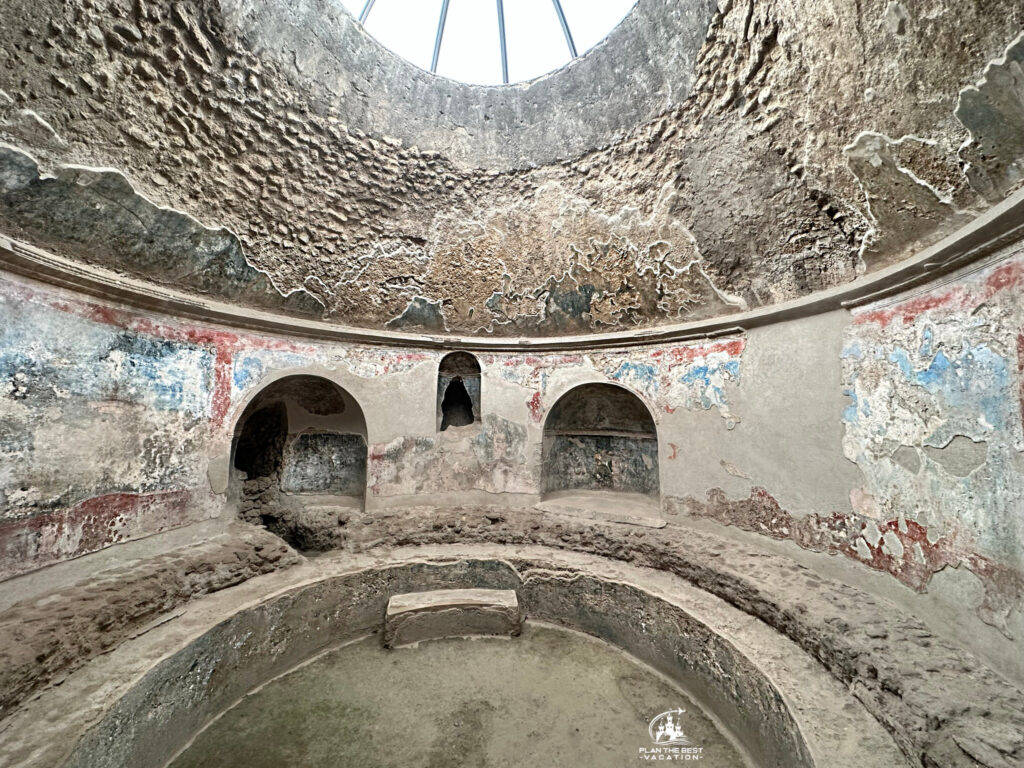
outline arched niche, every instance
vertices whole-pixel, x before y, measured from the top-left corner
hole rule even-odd
[[[660,490],[656,425],[650,411],[638,396],[619,386],[605,383],[590,383],[575,387],[559,398],[549,412],[544,425],[542,449],[542,491],[546,498],[561,492],[621,492],[657,498]]]
[[[481,370],[478,360],[470,353],[460,351],[448,354],[440,361],[438,372],[437,397],[437,426],[439,431],[444,431],[451,427],[467,426],[481,421]]]
[[[316,548],[303,538],[313,509],[322,517],[322,509],[361,508],[365,494],[367,459],[366,423],[361,407],[348,392],[326,378],[310,375],[296,375],[279,379],[269,384],[253,398],[237,421],[233,434],[231,458],[231,495],[237,503],[241,519],[263,524],[300,548]]]

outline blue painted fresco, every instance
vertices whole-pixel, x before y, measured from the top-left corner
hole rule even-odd
[[[88,320],[38,304],[2,302],[0,306],[0,381],[10,382],[10,396],[43,404],[54,400],[75,397],[95,402],[112,401],[136,403],[162,411],[183,411],[197,417],[209,415],[215,351],[192,343],[160,339]]]
[[[653,365],[631,361],[623,361],[615,371],[610,374],[610,378],[630,388],[644,393],[649,397],[653,398],[660,386],[658,369]]]
[[[311,361],[310,357],[291,352],[279,350],[257,350],[236,357],[233,362],[232,375],[232,384],[233,396],[248,389],[252,386],[257,385],[267,370],[280,369],[300,368],[309,365]]]
[[[740,374],[740,359],[731,357],[720,361],[714,360],[701,364],[689,366],[679,379],[680,382],[698,390],[697,395],[697,401],[702,409],[721,408],[726,404],[726,394],[724,386],[726,381],[737,382]]]
[[[965,344],[959,354],[951,358],[941,348],[924,367],[916,367],[905,349],[897,347],[890,352],[887,359],[896,365],[904,377],[937,397],[948,406],[959,409],[964,408],[979,411],[992,430],[1009,431],[1014,414],[1008,404],[1015,402],[1010,366],[1007,360],[984,344],[972,346]]]

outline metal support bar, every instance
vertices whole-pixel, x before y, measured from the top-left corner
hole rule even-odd
[[[449,0],[443,0],[434,47],[431,68],[431,72],[436,74],[441,45],[444,31],[449,4]]]
[[[503,84],[509,84],[508,66],[506,40],[505,21],[503,6],[503,0],[497,0],[497,7],[499,27],[500,51],[501,57]]]
[[[552,0],[561,25],[572,59],[577,58],[578,54],[565,16],[561,5],[560,0]]]
[[[374,4],[375,0],[366,0],[363,8],[357,20],[362,24],[364,24]]]

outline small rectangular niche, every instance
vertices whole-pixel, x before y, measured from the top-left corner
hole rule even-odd
[[[441,360],[438,371],[437,406],[437,423],[439,431],[445,431],[452,427],[465,427],[481,421],[481,370],[477,358],[466,352],[454,352],[447,355]]]

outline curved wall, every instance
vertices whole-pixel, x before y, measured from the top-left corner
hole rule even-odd
[[[187,743],[188,738],[247,692],[331,647],[380,630],[389,596],[432,589],[477,587],[516,590],[522,610],[535,620],[565,626],[602,638],[667,675],[724,723],[758,765],[799,767],[840,765],[852,750],[831,719],[856,724],[864,766],[894,768],[905,763],[894,742],[848,693],[793,644],[710,595],[646,573],[619,572],[610,577],[594,562],[569,566],[533,551],[512,564],[492,558],[474,557],[437,562],[380,560],[371,568],[326,575],[277,594],[264,594],[244,607],[232,606],[202,635],[185,644],[180,636],[170,641],[172,650],[125,691],[124,674],[118,677],[124,695],[105,710],[102,718],[75,746],[64,766],[158,766]]]
[[[366,415],[368,453],[365,511],[350,511],[318,535],[333,547],[347,542],[361,519],[386,519],[391,510],[450,507],[531,508],[541,499],[543,423],[553,403],[578,384],[611,382],[635,392],[650,406],[657,429],[662,518],[670,525],[729,525],[812,552],[832,554],[864,574],[885,574],[876,585],[934,617],[1012,677],[1024,677],[1014,637],[1024,630],[1024,536],[1018,515],[1024,501],[1024,419],[1021,412],[1024,329],[1020,292],[1024,282],[1024,254],[1018,241],[950,279],[870,305],[782,322],[719,338],[618,348],[535,352],[480,352],[482,419],[469,427],[438,433],[435,386],[443,350],[372,346],[252,333],[113,306],[8,275],[0,291],[0,357],[2,449],[0,549],[5,577],[223,512],[227,501],[232,434],[248,403],[271,381],[297,374],[321,375],[348,392]]]
[[[358,79],[383,90],[406,65],[382,54],[380,69],[347,71],[374,49],[343,15],[309,27],[355,37],[352,62],[331,57],[342,37],[307,43],[298,53],[283,43],[313,2],[291,13],[274,4],[7,2],[0,32],[0,232],[53,250],[63,261],[44,277],[58,285],[132,277],[155,290],[183,293],[180,303],[130,308],[5,272],[0,287],[0,578],[225,512],[232,431],[245,406],[264,384],[289,374],[323,375],[351,394],[367,415],[366,513],[454,504],[532,508],[541,495],[542,422],[551,405],[572,386],[611,381],[634,391],[653,407],[663,516],[668,525],[731,525],[795,548],[832,555],[938,619],[1007,674],[1024,680],[1017,642],[1024,629],[1023,256],[1019,242],[1023,8],[1016,2],[934,3],[926,13],[897,2],[723,1],[689,74],[659,115],[665,82],[653,81],[623,124],[569,127],[542,164],[539,138],[503,139],[518,129],[510,102],[495,106],[496,127],[459,99],[514,97],[419,76],[410,80],[434,96],[379,91],[363,100]],[[961,270],[871,305],[845,308],[832,291],[862,273],[883,275],[994,204],[1007,225],[994,242],[969,243],[938,267]],[[437,432],[437,367],[452,333],[481,361],[482,415],[473,432]],[[394,137],[429,120],[386,127],[389,110],[459,93],[458,123],[473,140],[419,148]],[[680,42],[707,20],[644,1],[617,35],[667,34],[666,49],[650,49],[652,71],[690,55]],[[235,319],[261,311],[328,321],[268,334],[196,319],[205,300],[234,306]],[[587,67],[604,68],[620,54],[608,44],[572,67],[516,91],[567,95]],[[728,319],[809,296],[805,317],[738,328]],[[715,317],[699,340],[645,340],[635,330]],[[390,346],[345,342],[326,330],[361,326],[381,334]],[[492,336],[526,337],[519,349],[491,347]],[[623,331],[587,348],[596,331]],[[524,342],[549,336],[542,352]]]
[[[497,171],[550,164],[620,140],[632,128],[657,116],[686,97],[693,83],[695,63],[716,6],[711,0],[671,3],[641,0],[603,42],[565,67],[530,81],[509,86],[477,86],[442,78],[423,71],[380,45],[334,0],[307,0],[285,3],[274,0],[228,0],[220,4],[226,26],[237,30],[242,44],[258,56],[275,62],[296,85],[314,83],[321,91],[323,101],[344,115],[347,123],[371,135],[391,136],[404,144],[439,152],[459,166]]]
[[[69,766],[163,766],[168,755],[174,756],[200,728],[250,690],[334,645],[379,631],[390,595],[439,587],[515,588],[531,616],[592,632],[635,653],[677,681],[695,686],[721,715],[727,712],[757,756],[769,764],[807,767],[815,765],[799,729],[779,692],[760,670],[731,645],[686,612],[639,589],[586,577],[575,580],[538,579],[524,585],[513,568],[500,562],[471,562],[450,568],[419,564],[377,569],[324,580],[236,614],[153,669],[86,737],[65,764]],[[629,617],[638,609],[657,617],[658,629],[676,624],[685,630],[680,633],[637,632]],[[745,680],[742,688],[718,676],[723,669],[733,670]],[[604,620],[596,627],[580,606],[602,611]],[[121,730],[125,722],[148,722],[128,735]],[[141,716],[159,710],[158,718]]]
[[[13,0],[0,44],[0,231],[86,264],[246,307],[321,318],[342,326],[485,336],[551,336],[634,329],[727,315],[821,292],[893,264],[946,234],[1019,187],[1024,143],[1017,113],[1023,13],[1017,2],[941,3],[922,13],[899,2],[821,3],[810,0],[778,0],[710,5],[642,2],[609,42],[572,66],[520,88],[478,89],[429,77],[380,50],[344,14],[315,3],[109,3],[101,9],[72,3]]]

